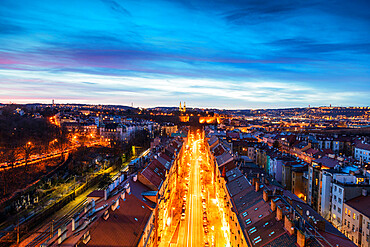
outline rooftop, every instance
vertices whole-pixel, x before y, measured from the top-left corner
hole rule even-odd
[[[370,206],[369,208],[370,202],[370,196],[358,196],[344,203],[370,218]]]

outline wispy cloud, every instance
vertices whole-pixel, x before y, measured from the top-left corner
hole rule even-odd
[[[370,21],[368,9],[370,5],[368,1],[360,1],[356,4],[345,1],[330,2],[312,1],[291,1],[223,0],[214,2],[206,1],[148,1],[84,0],[76,2],[60,1],[51,3],[47,1],[35,1],[31,4],[25,0],[16,1],[4,0],[0,7],[0,101],[48,100],[54,97],[65,101],[128,104],[134,101],[144,106],[159,104],[164,105],[176,104],[180,97],[198,106],[213,106],[235,108],[339,104],[365,105],[369,103],[367,97],[370,92],[370,43],[368,33]]]

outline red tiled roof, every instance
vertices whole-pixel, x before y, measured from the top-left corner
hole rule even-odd
[[[356,245],[351,241],[347,238],[343,236],[339,236],[335,234],[328,232],[320,232],[320,233],[328,242],[332,244],[332,246],[349,247],[356,247]],[[322,243],[325,244],[325,242]]]
[[[370,144],[363,143],[359,142],[361,143],[357,143],[355,147],[361,149],[367,150],[370,151]]]
[[[359,196],[347,201],[346,204],[360,212],[368,217],[370,217],[370,206],[369,208],[370,202],[370,196]]]
[[[225,148],[220,144],[216,145],[218,146],[215,146],[213,150],[214,156],[218,156],[223,154],[225,152]]]
[[[136,246],[139,240],[152,211],[142,202],[133,195],[126,195],[126,201],[120,200],[120,207],[114,211],[109,211],[110,217],[106,220],[100,218],[90,229],[91,240],[87,244],[87,246],[97,246],[95,247],[108,246],[112,247],[119,246]]]
[[[162,180],[160,176],[156,174],[153,170],[148,167],[145,168],[145,169],[141,171],[141,175],[143,176],[156,187],[159,188],[159,187],[162,182]]]
[[[175,152],[175,148],[174,147],[170,145],[170,147],[169,145],[166,149],[171,153],[174,154]]]
[[[161,177],[162,180],[165,180],[166,176],[166,171],[167,171],[164,165],[163,165],[156,159],[154,159],[148,166],[150,169],[154,171],[157,175]]]
[[[229,153],[225,153],[227,152],[224,153],[216,158],[217,162],[217,163],[219,167],[225,164],[226,163],[231,162],[229,161],[233,160],[233,156]]]
[[[167,155],[165,153],[161,153],[160,156],[161,157],[169,162],[171,162],[171,158]]]

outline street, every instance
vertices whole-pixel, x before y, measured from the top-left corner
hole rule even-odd
[[[189,192],[188,196],[189,200],[187,204],[187,213],[186,220],[184,225],[186,234],[185,235],[184,246],[201,246],[204,244],[203,235],[202,215],[201,198],[200,175],[200,167],[198,158],[199,156],[199,140],[192,142],[192,145],[188,145],[192,148],[192,152],[190,158],[190,168]]]
[[[195,246],[227,246],[228,242],[223,231],[223,219],[221,205],[215,202],[217,196],[216,187],[212,179],[214,175],[212,166],[207,153],[203,136],[205,134],[199,129],[189,131],[187,143],[182,158],[181,158],[179,179],[176,187],[181,198],[179,203],[178,198],[170,198],[169,208],[173,208],[173,212],[180,212],[172,217],[171,224],[162,231],[159,246],[182,246],[186,247]]]

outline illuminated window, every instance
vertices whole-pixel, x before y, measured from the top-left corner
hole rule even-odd
[[[336,215],[334,214],[333,213],[333,218],[336,219]]]
[[[357,214],[353,213],[353,219],[356,219],[356,215]]]
[[[345,214],[349,213],[348,212],[346,207],[345,210]]]
[[[348,216],[350,216],[351,215],[351,211],[349,209],[348,211]]]

